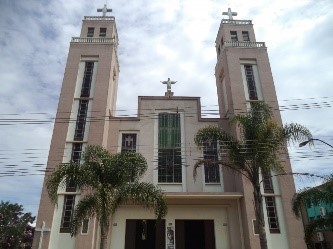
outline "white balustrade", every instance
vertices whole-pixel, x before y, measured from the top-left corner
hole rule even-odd
[[[96,37],[95,37],[72,37],[72,43],[96,43],[111,44],[115,43],[115,38]]]
[[[261,48],[265,47],[265,42],[254,42],[238,41],[225,41],[223,44],[224,47],[236,47],[253,48]]]
[[[234,20],[226,19],[222,19],[222,24],[228,24],[243,25],[247,25],[252,24],[252,20]]]
[[[84,20],[90,20],[105,21],[114,21],[115,19],[115,17],[111,16],[84,16]]]

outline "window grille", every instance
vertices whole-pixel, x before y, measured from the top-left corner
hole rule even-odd
[[[263,174],[262,175],[263,179],[263,183],[264,193],[274,193],[274,191],[271,175],[266,173],[265,175],[265,173]]]
[[[88,27],[87,37],[93,37],[94,35],[94,27]]]
[[[72,147],[71,160],[72,161],[76,163],[79,163],[81,158],[82,148],[82,143],[73,143]]]
[[[76,126],[74,137],[74,140],[79,141],[83,141],[84,137],[85,128],[86,122],[87,113],[89,101],[87,100],[80,100],[79,103],[79,108],[77,117]]]
[[[85,64],[85,68],[82,85],[81,92],[81,97],[89,97],[90,95],[91,86],[93,73],[94,66],[94,62],[90,61],[86,61]]]
[[[219,183],[220,181],[220,177],[219,164],[215,163],[218,159],[217,141],[212,141],[208,142],[203,143],[203,153],[204,159],[208,159],[208,160],[212,161],[210,162],[205,163],[204,167],[205,175],[205,182],[208,183]]]
[[[104,28],[100,28],[100,32],[99,37],[106,37],[106,30],[108,29]]]
[[[243,41],[249,42],[250,41],[249,36],[249,35],[248,31],[242,31]]]
[[[74,143],[72,144],[71,161],[75,163],[80,163],[82,150],[82,143]],[[67,182],[66,187],[66,192],[76,192],[77,188],[76,184],[72,182]]]
[[[253,69],[252,65],[244,65],[246,81],[247,83],[249,96],[249,100],[258,100],[258,96],[256,86]]]
[[[180,118],[180,114],[162,113],[159,116],[158,144],[158,182],[164,182],[173,183],[182,182],[182,171],[181,164],[182,166],[181,153],[181,141]]]
[[[271,196],[266,196],[265,199],[266,203],[266,207],[268,220],[269,228],[271,233],[280,233],[278,218],[277,213],[275,199],[275,197]]]
[[[235,31],[230,31],[231,39],[231,41],[236,42],[238,41],[237,32]]]
[[[75,200],[75,195],[66,195],[64,196],[64,200],[63,211],[62,216],[60,229],[60,233],[70,233],[70,227],[71,225],[74,208]]]
[[[129,151],[136,152],[136,148],[137,134],[129,133],[123,133],[122,136],[122,144],[121,151]]]
[[[137,134],[129,133],[123,133],[122,136],[122,141],[121,152],[136,152],[137,136]],[[134,182],[134,169],[133,169],[130,174],[129,179],[130,182]]]

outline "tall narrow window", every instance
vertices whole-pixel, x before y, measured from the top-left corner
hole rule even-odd
[[[230,31],[231,39],[231,41],[236,42],[238,41],[237,32],[235,31]]]
[[[243,82],[245,97],[246,101],[248,101],[248,109],[250,106],[250,101],[263,100],[263,93],[261,87],[260,77],[259,72],[256,60],[241,60],[241,64],[240,66]]]
[[[248,31],[242,31],[243,42],[244,41],[249,42],[250,41],[249,36],[249,35]]]
[[[137,134],[129,133],[123,133],[122,136],[122,142],[121,151],[124,152],[136,152]],[[132,169],[132,171],[130,173],[129,180],[130,182],[134,182],[134,169]]]
[[[88,107],[89,101],[87,100],[80,100],[79,103],[79,108],[77,117],[76,126],[74,137],[74,140],[81,141],[83,140],[84,136],[86,121]]]
[[[221,83],[222,83],[223,101],[224,107],[223,105],[224,109],[223,107],[224,111],[224,112],[226,115],[229,109],[228,98],[226,83],[225,81],[225,77],[223,77],[223,79]]]
[[[256,219],[252,219],[253,231],[254,235],[259,235],[259,225]]]
[[[81,234],[88,234],[89,224],[89,219],[84,219],[82,223],[81,232]]]
[[[257,92],[255,79],[253,70],[253,66],[249,64],[248,65],[244,65],[245,74],[247,85],[249,97],[249,100],[258,100],[258,96]]]
[[[271,176],[270,174],[265,173],[263,174],[262,175],[263,179],[263,183],[264,193],[274,193],[273,185],[272,181]]]
[[[218,183],[220,182],[220,178],[219,165],[215,162],[218,160],[217,141],[211,141],[209,142],[205,142],[203,146],[203,153],[204,159],[206,159],[210,162],[205,163],[204,167],[205,175],[205,182],[208,183]]]
[[[271,196],[266,196],[265,199],[266,203],[266,207],[268,220],[269,228],[271,233],[280,233],[278,218],[277,213],[275,199],[275,197]]]
[[[80,163],[81,156],[82,150],[82,143],[74,143],[72,144],[71,161],[75,163]],[[77,188],[75,183],[71,182],[67,182],[66,187],[66,192],[76,192]]]
[[[70,233],[70,227],[71,225],[74,208],[75,200],[75,195],[66,195],[64,196],[64,200],[63,211],[62,216],[60,229],[60,233]]]
[[[129,133],[123,133],[122,136],[122,144],[121,151],[129,151],[136,152],[136,146],[137,134]]]
[[[88,27],[87,37],[93,37],[94,35],[94,27]]]
[[[81,93],[81,97],[88,97],[90,96],[90,92],[92,80],[94,66],[94,62],[90,61],[86,61],[88,62],[85,62],[85,68],[82,85]]]
[[[72,147],[71,160],[76,163],[79,163],[81,158],[82,148],[82,143],[73,143]]]
[[[100,32],[99,37],[106,37],[106,30],[108,29],[104,28],[100,28]]]
[[[181,139],[180,118],[179,114],[164,113],[160,113],[158,123],[159,121],[158,140],[158,182],[177,183],[182,182],[181,153]]]

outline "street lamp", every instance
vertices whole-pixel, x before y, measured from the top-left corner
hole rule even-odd
[[[299,147],[302,147],[309,143],[309,142],[317,140],[315,141],[319,141],[327,145],[332,148],[333,148],[333,146],[322,140],[318,139],[309,139],[309,140],[302,142],[299,144]]]

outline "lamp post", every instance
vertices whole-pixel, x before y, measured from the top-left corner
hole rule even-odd
[[[299,147],[302,147],[309,143],[309,142],[314,141],[319,141],[327,145],[332,148],[333,148],[333,146],[330,144],[329,144],[326,142],[322,140],[318,139],[309,139],[309,140],[302,142],[299,144]]]

